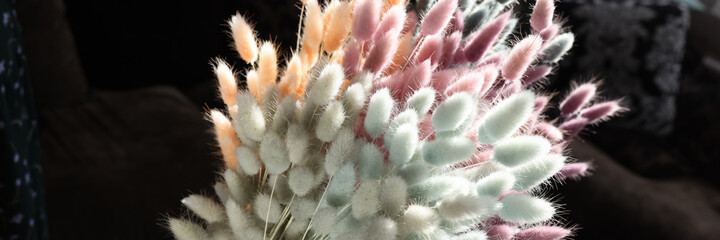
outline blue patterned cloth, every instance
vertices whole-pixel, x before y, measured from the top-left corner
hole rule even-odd
[[[37,116],[35,112],[30,83],[27,72],[27,65],[20,39],[21,31],[13,5],[15,1],[0,0],[0,51],[0,240],[48,239],[42,178],[42,169],[38,154]]]

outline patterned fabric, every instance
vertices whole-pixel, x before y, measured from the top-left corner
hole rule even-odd
[[[20,41],[21,30],[13,6],[15,2],[5,1],[0,1],[0,46],[0,77],[0,240],[33,239],[47,239],[46,220],[44,197],[42,186],[42,170],[38,155],[37,120],[28,77],[26,61]]]
[[[568,19],[577,38],[571,54],[562,62],[557,79],[562,80],[595,77],[604,79],[604,88],[612,97],[624,97],[626,105],[632,110],[618,121],[608,123],[616,127],[638,130],[655,135],[664,135],[671,132],[676,113],[675,99],[679,89],[679,77],[685,41],[685,33],[689,24],[689,12],[685,6],[670,0],[565,0],[558,3],[560,8]]]

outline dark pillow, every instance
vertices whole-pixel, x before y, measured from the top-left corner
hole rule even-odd
[[[608,123],[617,128],[637,130],[655,136],[668,135],[672,130],[676,112],[675,100],[679,89],[679,77],[685,42],[685,34],[689,24],[689,13],[686,7],[669,0],[657,1],[627,0],[565,0],[558,3],[558,7],[577,37],[571,54],[561,62],[555,82],[568,86],[568,80],[585,80],[595,77],[604,79],[602,89],[612,98],[622,97],[631,111],[623,115],[622,119]]]
[[[18,18],[23,27],[23,42],[29,65],[29,74],[32,78],[35,96],[38,106],[42,108],[49,106],[61,106],[79,102],[85,99],[87,88],[85,77],[76,52],[72,33],[65,16],[65,8],[62,0],[20,0],[16,5]]]

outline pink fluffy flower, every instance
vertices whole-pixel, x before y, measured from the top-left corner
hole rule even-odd
[[[522,230],[514,235],[514,239],[523,240],[554,240],[564,238],[570,234],[570,230],[561,227],[555,226],[538,226]]]
[[[437,65],[440,60],[442,54],[443,44],[443,37],[440,33],[435,35],[432,35],[425,38],[425,39],[419,47],[416,55],[415,62],[417,64],[429,59],[433,65]]]
[[[605,119],[613,115],[622,109],[617,101],[608,101],[606,102],[598,103],[581,111],[580,116],[587,119],[590,123],[594,123]]]
[[[352,25],[352,32],[356,39],[362,42],[370,40],[377,27],[379,17],[380,7],[381,3],[377,0],[360,0],[355,3],[353,22]]]
[[[457,8],[457,0],[440,0],[433,5],[433,6],[424,17],[424,18],[421,24],[421,33],[423,36],[427,36],[436,34],[442,31],[448,24],[452,18],[456,8]]]
[[[563,116],[568,116],[575,113],[584,107],[594,96],[596,92],[597,86],[592,83],[586,83],[577,87],[561,102],[560,107],[561,112]],[[595,114],[590,113],[591,116]]]
[[[397,39],[398,33],[397,31],[390,31],[381,37],[377,40],[366,58],[364,64],[362,68],[376,74],[380,74],[390,63],[396,50],[398,47],[398,43]]]
[[[499,35],[504,28],[510,16],[511,11],[507,11],[494,19],[486,25],[471,37],[467,38],[469,39],[467,44],[463,50],[465,54],[466,60],[473,62],[480,60],[487,50],[496,42]]]
[[[537,31],[541,31],[548,27],[552,24],[552,20],[553,14],[555,8],[554,4],[554,0],[537,0],[536,4],[533,9],[533,11],[531,15],[530,22],[531,27]]]
[[[400,6],[394,6],[387,11],[380,22],[372,37],[373,41],[377,41],[380,37],[386,34],[391,31],[397,31],[403,29],[406,20],[406,16],[405,9]]]
[[[513,48],[510,54],[503,65],[502,74],[505,79],[512,82],[519,80],[525,73],[530,64],[535,60],[541,48],[542,40],[536,35],[530,35],[516,44]]]

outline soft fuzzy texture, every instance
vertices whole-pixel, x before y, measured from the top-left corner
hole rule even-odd
[[[556,206],[538,195],[558,181],[588,175],[589,163],[567,161],[566,145],[588,125],[603,121],[623,110],[618,101],[594,102],[596,91],[594,83],[583,84],[563,99],[559,108],[562,116],[553,120],[544,114],[546,109],[557,108],[550,96],[537,95],[531,91],[543,88],[544,79],[572,45],[573,36],[553,21],[553,1],[539,0],[531,16],[532,36],[513,35],[518,19],[513,18],[512,1],[417,1],[414,9],[403,6],[407,1],[388,0],[330,1],[321,7],[316,0],[303,1],[304,12],[301,41],[283,66],[279,65],[275,46],[266,40],[259,49],[252,29],[239,14],[230,20],[231,31],[241,58],[253,65],[239,81],[246,81],[247,89],[240,89],[233,70],[222,60],[216,60],[214,68],[225,109],[210,111],[209,118],[213,121],[217,143],[226,167],[214,188],[219,200],[193,194],[182,202],[203,224],[171,218],[168,226],[177,239],[510,239],[550,239],[569,235],[571,230],[555,226]]]
[[[552,22],[553,14],[555,8],[554,4],[554,0],[537,0],[530,18],[530,23],[531,27],[537,31],[541,31],[545,29],[550,26],[551,26]]]
[[[433,35],[438,33],[444,29],[450,21],[457,7],[457,0],[439,0],[425,15],[421,25],[421,34],[425,36]]]
[[[231,30],[231,34],[234,41],[235,50],[239,53],[242,59],[246,62],[250,63],[254,63],[257,58],[258,52],[258,47],[256,41],[255,33],[252,27],[245,19],[242,15],[237,14],[228,21]]]
[[[370,40],[377,27],[378,22],[379,18],[380,6],[379,0],[360,0],[355,3],[353,24],[352,27],[352,32],[356,39],[362,42]]]

